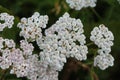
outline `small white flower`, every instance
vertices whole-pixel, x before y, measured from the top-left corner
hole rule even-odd
[[[91,31],[91,33],[90,40],[94,42],[100,49],[98,52],[100,53],[98,54],[105,53],[107,54],[111,52],[111,46],[113,46],[113,43],[114,37],[112,32],[108,30],[107,26],[106,28],[103,24],[98,27],[96,27],[92,30],[94,31]]]
[[[27,56],[32,54],[32,53],[34,49],[33,45],[32,44],[27,42],[28,41],[22,40],[20,42],[20,47],[23,51],[23,55]]]
[[[95,7],[96,5],[97,0],[84,0],[84,7],[90,7],[88,6],[92,7]]]
[[[111,31],[109,31],[107,27],[106,28],[103,24],[98,27],[96,27],[92,30],[94,31],[91,31],[91,33],[90,40],[94,42],[99,48],[98,51],[99,55],[97,55],[94,59],[94,66],[98,66],[100,69],[104,70],[110,66],[113,66],[114,62],[114,58],[109,54],[111,51],[111,46],[113,46],[113,43],[114,37]]]
[[[37,12],[35,12],[32,16],[27,19],[28,18],[22,18],[20,24],[19,22],[17,26],[20,28],[21,28],[20,36],[23,36],[26,40],[30,41],[34,41],[38,38],[41,38],[42,36],[42,32],[41,28],[46,28],[46,24],[48,23],[48,16],[47,15],[43,16],[41,15]]]
[[[15,48],[15,42],[11,39],[12,40],[6,39],[3,41],[5,42],[5,46],[7,46],[9,48]]]
[[[58,72],[50,69],[49,67],[48,69],[44,70],[42,70],[41,74],[38,75],[40,75],[37,80],[58,80]]]
[[[4,45],[3,44],[4,40],[1,36],[0,39],[0,51],[2,47],[3,49]]]
[[[66,1],[72,9],[78,10],[82,10],[80,9],[83,8],[84,4],[85,1],[83,0],[66,0]]]
[[[83,28],[83,24],[82,24],[80,19],[71,18],[69,14],[67,13],[66,13],[61,17],[60,16],[59,20],[57,20],[55,24],[54,24],[49,28],[46,30],[45,31],[45,35],[42,39],[38,39],[37,42],[37,43],[39,47],[39,48],[43,50],[40,54],[41,59],[44,63],[45,60],[45,64],[49,66],[54,70],[61,71],[63,67],[66,62],[66,57],[69,58],[69,57],[73,57],[77,59],[78,60],[86,60],[87,58],[87,56],[86,56],[88,52],[87,46],[85,46],[86,41],[85,40],[86,38],[84,34],[82,33],[84,32]]]
[[[18,78],[19,77],[23,77],[27,76],[29,69],[28,71],[29,64],[28,64],[25,62],[21,61],[21,63],[14,65],[10,72],[12,74],[16,74]]]
[[[2,55],[1,58],[0,67],[3,69],[8,69],[11,65],[12,63],[10,59],[9,61],[10,50],[8,49],[3,50],[1,51]]]
[[[98,66],[101,70],[104,70],[110,66],[113,66],[114,64],[114,58],[109,54],[99,54],[101,55],[97,55],[94,59],[94,66]]]
[[[0,31],[4,31],[2,30],[6,27],[11,28],[13,26],[14,22],[14,16],[12,16],[7,13],[1,13],[0,16]],[[1,21],[2,21],[2,22],[1,23]]]

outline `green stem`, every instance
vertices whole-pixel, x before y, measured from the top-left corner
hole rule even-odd
[[[99,80],[98,76],[97,75],[94,71],[93,65],[91,68],[87,65],[81,62],[77,62],[77,64],[78,64],[84,68],[84,69],[88,70],[89,74],[90,72],[91,80]]]
[[[93,61],[86,63],[84,64],[89,65],[93,64],[93,62]]]
[[[101,20],[102,19],[100,15],[98,14],[94,8],[90,8],[92,12],[96,15],[99,20]]]
[[[90,69],[91,80],[94,80],[93,71],[94,73],[94,66],[92,65]]]
[[[91,42],[85,45],[90,46],[94,44],[95,43]]]
[[[7,71],[8,70],[2,70],[1,72],[2,74],[0,78],[0,80],[4,80],[4,77]]]
[[[94,80],[93,73],[94,72],[90,71],[91,80]]]
[[[109,13],[106,21],[108,22],[111,17],[112,13],[113,13],[114,7],[111,7],[109,11]]]
[[[95,58],[98,52],[98,49],[94,50],[94,58]]]
[[[95,72],[94,71],[94,66],[93,63],[90,70],[91,80],[99,80]],[[97,54],[98,49],[95,49],[94,52],[94,58]]]

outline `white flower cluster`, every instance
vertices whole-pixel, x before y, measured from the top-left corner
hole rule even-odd
[[[15,44],[13,40],[5,39],[4,40],[1,36],[0,39],[0,56],[1,54],[0,59],[0,67],[3,69],[8,69],[9,67],[11,68],[10,73],[11,74],[16,74],[17,77],[26,77],[31,80],[58,80],[58,72],[54,70],[50,69],[47,66],[47,68],[42,65],[44,65],[43,62],[42,62],[37,58],[39,58],[37,54],[33,54],[33,50],[34,48],[32,44],[30,42],[30,45],[27,41],[23,40],[20,41],[20,48],[15,48],[16,45]]]
[[[88,49],[87,46],[83,45],[86,43],[85,38],[86,38],[83,33],[84,32],[82,23],[81,23],[80,19],[71,18],[68,13],[66,13],[61,17],[60,17],[58,21],[48,29],[45,32],[46,36],[42,39],[44,40],[39,39],[38,38],[37,43],[39,46],[41,50],[42,48],[43,52],[40,53],[40,56],[43,61],[48,61],[44,63],[49,64],[49,66],[53,67],[53,69],[60,71],[63,67],[63,66],[66,61],[66,56],[67,58],[71,57],[75,57],[78,60],[86,60],[87,58]]]
[[[120,0],[117,0],[119,3],[120,5]]]
[[[32,67],[30,66],[32,62],[28,61],[30,55],[31,57],[32,55],[32,53],[34,48],[32,44],[28,44],[28,42],[24,40],[21,40],[20,43],[20,49],[16,49],[16,53],[14,54],[17,54],[13,57],[17,57],[15,62],[13,63],[12,67],[13,67],[10,73],[12,74],[16,74],[18,78],[19,77],[22,77],[27,76],[28,72],[30,69],[28,69]]]
[[[4,31],[2,30],[6,27],[11,28],[13,26],[14,22],[14,16],[12,16],[7,13],[1,13],[0,16],[0,31]]]
[[[114,37],[111,31],[109,31],[107,27],[106,28],[103,24],[98,27],[95,27],[91,33],[91,35],[90,40],[94,42],[100,49],[98,52],[100,54],[107,54],[111,52],[111,46],[113,46],[113,43]]]
[[[58,48],[58,46],[57,41],[58,43],[57,39],[58,40],[56,35],[51,35],[50,37],[50,35],[46,37],[45,36],[44,40],[40,41],[42,40],[38,39],[37,42],[39,44],[40,48],[41,49],[44,51],[40,52],[40,57],[41,61],[45,62],[44,63],[44,67],[49,67],[49,65],[51,69],[54,70],[61,71],[63,68],[65,62],[66,64],[66,59],[65,55],[60,53],[57,48]]]
[[[107,56],[111,54],[109,54],[111,51],[111,46],[113,46],[113,43],[114,37],[111,31],[109,31],[107,27],[106,28],[103,24],[98,27],[95,27],[91,33],[91,35],[90,40],[94,42],[99,48],[98,52],[99,54],[100,55],[95,58],[95,62],[94,61],[95,66],[98,66],[102,69],[106,69],[109,65],[113,65],[110,63],[114,63],[112,62],[115,60],[110,57],[111,58],[107,59],[108,57]],[[97,58],[105,59],[101,57],[105,57],[106,55],[106,60],[112,61],[108,63],[104,62],[100,62],[102,61],[106,61],[104,60],[96,59]],[[106,64],[101,65],[101,63],[105,63]],[[111,59],[113,60],[108,60]]]
[[[42,32],[41,28],[45,28],[47,23],[48,23],[48,16],[47,15],[43,16],[41,15],[37,12],[35,12],[32,16],[27,19],[28,18],[22,18],[20,23],[18,23],[18,27],[21,28],[20,36],[23,36],[26,40],[30,41],[34,41],[38,38],[41,38],[42,37],[42,33],[40,32]]]
[[[10,55],[11,57],[11,52],[13,52],[14,47],[15,49],[15,44],[13,40],[5,39],[4,40],[1,36],[0,39],[0,55],[3,55],[1,56],[0,57],[0,66],[2,69],[6,69],[9,68],[12,63],[10,59],[11,58]]]
[[[21,28],[20,36],[22,36],[26,39],[20,41],[20,47],[16,49],[16,45],[15,42],[11,39],[4,39],[0,36],[0,68],[2,69],[6,69],[10,68],[10,74],[16,74],[17,77],[26,77],[31,80],[58,80],[58,71],[62,71],[64,64],[65,63],[67,62],[67,58],[72,57],[76,58],[76,59],[81,61],[87,59],[88,48],[87,48],[85,39],[86,39],[85,35],[84,34],[83,25],[80,19],[71,18],[69,14],[67,13],[66,13],[55,22],[57,23],[54,24],[49,28],[45,30],[45,36],[42,35],[42,28],[46,28],[46,24],[48,23],[48,16],[42,16],[37,12],[35,12],[32,16],[27,19],[28,18],[22,18],[20,23],[18,23],[18,27]],[[103,70],[109,67],[109,66],[113,66],[114,58],[109,54],[111,51],[111,46],[113,46],[113,43],[114,37],[111,31],[110,31],[103,25],[98,26],[100,27],[95,27],[91,33],[91,35],[90,40],[94,42],[99,48],[98,52],[99,54],[94,59],[94,66],[98,66],[99,68]],[[5,13],[1,13],[0,15],[0,19],[5,21],[5,23],[1,24],[0,22],[0,27],[4,25],[10,28],[12,27],[14,17],[11,16],[7,17],[4,15],[9,15]],[[34,49],[34,47],[32,44],[27,42],[34,42],[32,41],[37,41],[37,45],[39,46],[40,50],[40,51],[39,55],[33,53]],[[89,0],[87,3],[87,0],[83,0],[84,4],[86,4],[87,5],[83,7],[88,7]],[[1,32],[4,28],[1,28]],[[9,19],[7,21],[6,17],[7,18]]]
[[[113,66],[114,65],[113,61],[114,63],[114,57],[113,59],[112,55],[108,54],[101,54],[97,55],[94,59],[94,66],[98,66],[101,70],[104,70],[110,66]]]
[[[28,44],[28,42],[24,40],[23,40],[21,41],[20,42],[20,47],[22,51],[22,55],[24,56],[24,60],[22,60],[13,66],[13,69],[11,71],[12,74],[16,74],[18,78],[19,77],[26,77],[31,80],[57,80],[58,78],[58,72],[54,70],[50,69],[48,68],[50,67],[45,67],[42,61],[40,59],[39,61],[39,56],[36,54],[32,54],[34,47],[33,48],[32,44]]]
[[[28,79],[33,80],[55,80],[53,79],[57,80],[58,76],[58,72],[54,71],[50,69],[48,69],[48,67],[43,66],[46,64],[42,64],[44,63],[40,60],[39,62],[38,55],[34,55],[36,54],[32,55],[32,51],[30,51],[34,49],[33,48],[32,44],[29,44],[25,41],[21,41],[21,47],[23,51],[24,57],[26,53],[27,54],[28,54],[26,58],[26,60],[28,64],[27,68],[29,69],[25,72],[29,73],[27,75]]]
[[[0,44],[1,42],[0,46],[1,44],[0,53],[1,53],[0,60],[0,66],[2,69],[6,69],[10,67],[11,65],[13,69],[11,70],[11,74],[12,72],[15,73],[18,77],[22,77],[26,75],[22,74],[24,70],[22,72],[22,67],[25,68],[23,67],[27,65],[23,64],[24,60],[24,56],[22,55],[26,54],[24,55],[29,54],[30,54],[31,51],[32,53],[33,48],[30,44],[29,47],[26,43],[25,46],[28,48],[25,52],[23,49],[23,51],[17,48],[15,48],[15,44],[13,40],[5,39],[4,40],[1,36],[0,39]],[[28,52],[30,53],[27,53]]]
[[[89,7],[95,7],[96,5],[97,0],[66,0],[66,1],[72,9],[79,10],[80,10],[83,8],[91,6]]]

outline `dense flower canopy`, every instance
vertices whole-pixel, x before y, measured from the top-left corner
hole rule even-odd
[[[64,65],[67,61],[67,58],[73,57],[80,61],[82,60],[86,60],[87,58],[88,49],[86,45],[86,38],[84,34],[83,25],[80,19],[71,18],[69,14],[70,13],[66,13],[55,22],[57,23],[54,24],[49,28],[45,30],[45,35],[42,35],[42,28],[46,28],[46,24],[48,23],[48,16],[42,16],[37,12],[35,12],[30,18],[26,19],[27,18],[22,18],[20,23],[18,23],[18,27],[21,28],[20,35],[24,37],[26,39],[20,41],[20,47],[16,49],[16,45],[15,42],[11,39],[5,39],[1,37],[0,38],[0,55],[1,53],[0,60],[0,66],[2,69],[6,69],[11,68],[10,73],[11,74],[16,74],[17,77],[26,77],[31,80],[58,80],[58,71],[62,70]],[[113,66],[114,58],[109,54],[111,51],[111,46],[113,46],[113,43],[114,37],[111,31],[109,31],[107,27],[106,28],[103,24],[98,27],[95,27],[91,33],[90,40],[94,42],[98,47],[98,51],[99,55],[97,55],[94,59],[94,66],[98,66],[99,68],[103,70],[109,67],[109,66]],[[5,24],[4,28],[5,27],[11,28],[13,24],[14,17],[6,13],[1,13],[1,17],[0,15],[1,20],[5,20],[5,23],[1,24],[0,30],[3,31],[3,25]],[[40,51],[39,55],[33,53],[34,49],[34,46],[30,43],[28,42],[34,42],[32,41],[36,41],[41,51]],[[7,18],[9,19],[7,21],[6,17]]]
[[[2,30],[6,27],[11,28],[13,26],[14,22],[14,16],[12,16],[7,13],[1,13],[0,16],[0,21],[2,21],[3,21],[3,23],[1,22],[0,25],[0,31],[4,31]]]
[[[100,67],[100,69],[104,70],[105,69],[109,67],[107,66],[113,66],[114,58],[109,54],[111,51],[111,46],[113,46],[113,43],[114,37],[112,32],[107,29],[109,28],[105,27],[102,23],[99,27],[95,27],[93,30],[92,32],[91,30],[91,33],[90,40],[94,42],[99,48],[98,51],[99,55],[95,57],[94,66],[96,66]]]

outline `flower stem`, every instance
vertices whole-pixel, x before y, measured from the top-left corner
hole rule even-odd
[[[99,79],[96,73],[94,72],[93,67],[93,65],[91,68],[87,65],[81,62],[76,62],[85,69],[88,70],[91,76],[91,80],[99,80]]]
[[[109,13],[106,21],[108,22],[110,19],[112,15],[114,8],[115,7],[111,7],[109,11]]]
[[[90,46],[94,44],[95,43],[91,42],[85,45]]]
[[[94,8],[90,8],[92,12],[96,15],[99,20],[101,20],[102,19],[100,15],[98,14]]]
[[[2,76],[1,74],[0,80],[4,80],[4,77],[7,71],[8,70],[1,70]]]

